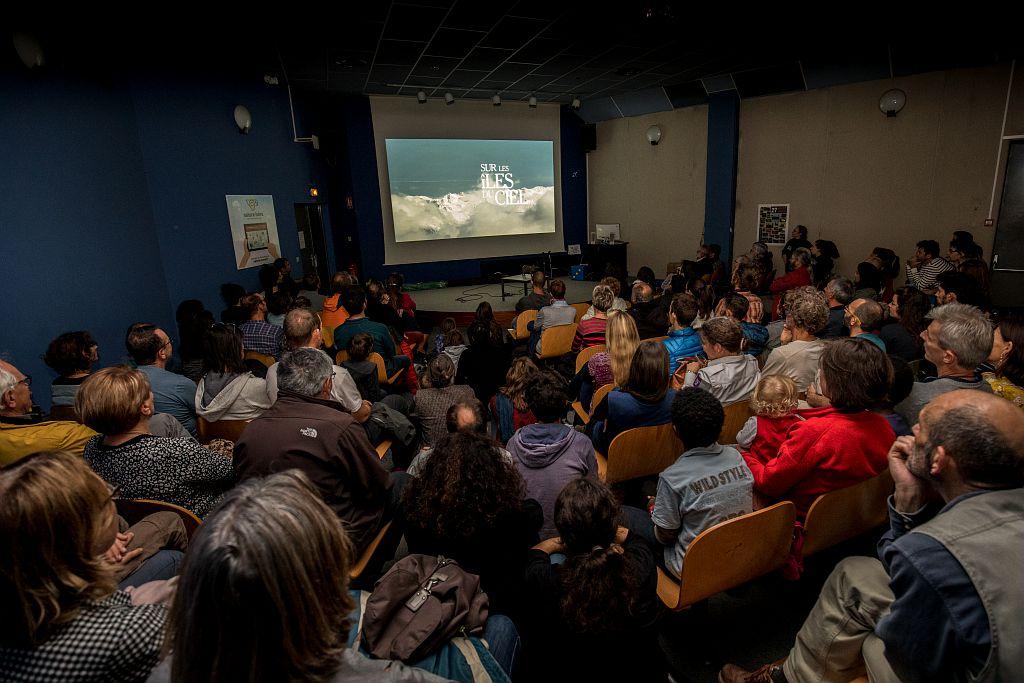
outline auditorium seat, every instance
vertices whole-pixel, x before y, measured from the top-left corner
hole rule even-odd
[[[580,351],[577,355],[575,365],[575,372],[578,374],[583,367],[590,359],[595,354],[606,351],[606,346],[602,344],[586,348]]]
[[[206,444],[215,439],[225,439],[233,442],[238,441],[249,420],[222,420],[210,422],[201,416],[197,417],[197,430],[199,443]]]
[[[134,524],[149,515],[159,512],[174,512],[182,519],[189,541],[202,525],[202,520],[192,512],[182,507],[168,502],[146,499],[128,499],[116,498],[115,502],[117,513],[127,521],[129,525]]]
[[[589,412],[584,410],[580,401],[573,402],[572,406],[574,410],[584,424],[589,424],[596,408],[610,391],[614,388],[614,384],[609,383],[601,386],[595,391],[591,400],[591,404]]]
[[[542,351],[537,354],[537,359],[549,359],[561,357],[571,352],[572,343],[577,329],[577,324],[559,325],[545,329],[541,332],[539,347]]]
[[[722,429],[718,438],[718,442],[722,444],[735,444],[737,439],[737,434],[746,422],[748,418],[753,415],[749,400],[745,400],[724,406],[725,417]]]
[[[675,462],[684,451],[683,444],[675,433],[671,423],[662,425],[630,428],[616,435],[609,446],[607,456],[597,452],[599,477],[607,483],[611,484],[659,474]]]
[[[530,332],[527,327],[529,323],[536,321],[538,310],[528,310],[523,312],[516,317],[515,340],[528,340],[530,336]]]
[[[277,362],[273,357],[253,351],[246,351],[243,357],[247,360],[254,360],[259,362],[267,368],[269,368]]]
[[[580,303],[570,304],[576,311],[575,318],[574,322],[578,324],[582,318],[582,316],[586,314],[589,309],[591,305],[589,302],[584,302]]]
[[[384,525],[349,570],[349,579],[356,579],[361,576],[373,555],[380,545],[391,526],[391,521]]]
[[[888,499],[894,488],[893,479],[887,468],[877,476],[849,487],[830,492],[817,497],[808,511],[804,525],[805,536],[801,554],[806,557],[868,532],[886,523],[888,519]]]

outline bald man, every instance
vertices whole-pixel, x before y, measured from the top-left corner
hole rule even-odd
[[[829,578],[786,659],[749,673],[731,664],[721,669],[720,680],[728,682],[845,681],[867,674],[871,681],[928,681],[951,680],[1008,681],[1024,679],[1024,579],[1024,436],[1024,412],[1001,397],[962,389],[938,396],[922,410],[913,436],[898,437],[889,452],[889,466],[896,488],[889,500],[890,529],[879,542],[879,560],[855,556],[840,562]]]
[[[877,301],[862,298],[854,300],[845,309],[844,323],[850,330],[850,337],[857,337],[870,341],[876,345],[883,351],[887,351],[885,342],[876,333],[880,328],[884,319],[884,313],[881,305]]]
[[[0,466],[5,466],[29,454],[41,451],[64,450],[80,455],[89,439],[96,435],[94,431],[75,422],[67,421],[48,421],[34,409],[31,391],[31,379],[11,364],[0,360]]]

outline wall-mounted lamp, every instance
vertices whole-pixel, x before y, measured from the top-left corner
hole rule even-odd
[[[531,108],[537,108],[538,104],[538,102],[536,96],[530,96],[528,102],[528,106]]]
[[[581,101],[579,97],[574,97],[571,103],[571,108],[578,111],[581,107]]]
[[[450,92],[444,92],[444,100],[447,105],[452,105],[455,103],[455,99],[454,95]]]
[[[30,69],[43,66],[45,62],[44,53],[38,41],[31,35],[20,33],[13,34],[13,44],[19,58],[26,67]]]
[[[310,197],[314,199],[318,198],[319,194],[318,188],[314,185],[310,183],[308,190]]]
[[[891,89],[883,94],[879,101],[879,108],[886,117],[894,117],[905,107],[907,100],[906,93],[900,89]]]
[[[424,90],[419,90],[416,95],[417,101],[421,104],[425,104],[427,101],[427,95]]]
[[[658,145],[662,138],[662,131],[658,125],[651,125],[646,132],[646,138],[651,145],[654,146]]]
[[[247,134],[250,132],[252,125],[252,118],[248,109],[242,105],[237,105],[234,109],[234,120],[239,129],[240,133]]]
[[[501,106],[502,102],[500,95],[496,94],[491,98],[492,104],[494,106]]]

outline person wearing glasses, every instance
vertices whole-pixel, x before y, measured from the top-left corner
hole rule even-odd
[[[88,440],[97,434],[91,429],[73,421],[49,420],[33,405],[31,390],[31,377],[24,374],[10,363],[0,360],[0,467],[10,464],[32,453],[43,450],[62,450],[81,455]]]
[[[197,386],[194,381],[166,369],[173,353],[173,344],[164,330],[150,323],[134,323],[128,330],[126,337],[127,350],[141,372],[146,376],[152,389],[156,412],[171,414],[193,436],[197,436],[196,417],[196,400]]]

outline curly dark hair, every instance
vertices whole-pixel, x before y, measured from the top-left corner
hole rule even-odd
[[[709,446],[717,441],[724,422],[724,410],[719,400],[709,392],[696,387],[687,387],[677,392],[671,410],[673,426],[685,449],[689,449]]]
[[[913,339],[919,352],[923,346],[923,342],[920,337],[921,333],[928,327],[929,323],[926,317],[931,307],[931,302],[929,297],[915,287],[905,286],[895,290],[895,297],[897,297],[898,323],[903,326]]]
[[[556,570],[562,589],[560,609],[565,622],[579,632],[597,634],[619,631],[629,627],[637,599],[637,588],[642,580],[635,559],[624,554],[622,547],[614,542],[618,526],[619,506],[609,488],[595,478],[579,478],[565,485],[555,503],[554,522],[566,547],[567,560]]]
[[[520,508],[525,495],[525,485],[518,471],[501,453],[496,443],[488,437],[473,433],[458,432],[445,435],[435,446],[420,475],[410,480],[403,494],[403,502],[408,526],[429,530],[435,536],[453,545],[471,543],[493,529],[499,516]]]
[[[91,348],[98,345],[88,331],[76,331],[61,334],[50,343],[43,358],[45,364],[62,376],[68,376],[78,372],[86,372],[90,370],[91,364]]]

